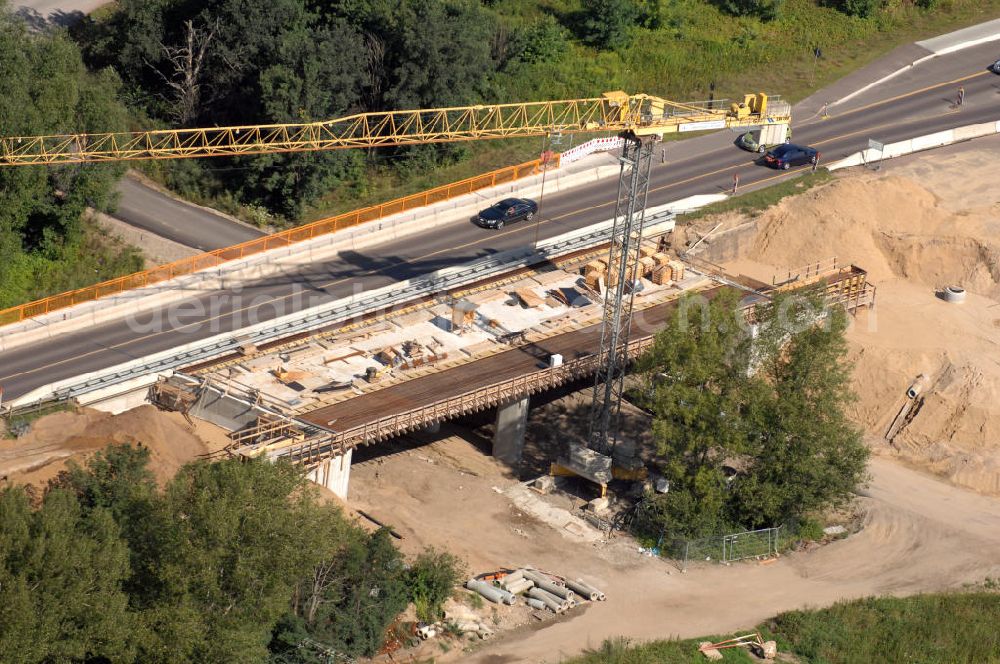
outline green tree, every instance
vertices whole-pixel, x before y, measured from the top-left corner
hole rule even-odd
[[[0,169],[0,195],[5,203],[0,208],[0,308],[44,294],[54,283],[73,281],[67,278],[74,266],[93,258],[82,251],[82,215],[88,205],[105,211],[115,204],[114,185],[124,170],[121,165],[41,166]],[[61,33],[29,33],[23,22],[0,7],[0,78],[3,82],[3,93],[0,97],[0,123],[6,135],[22,136],[118,130],[126,126],[125,110],[116,100],[120,81],[110,69],[87,73],[77,47]],[[93,281],[95,269],[100,277],[105,273],[98,264],[85,276]]]
[[[294,586],[323,555],[325,545],[311,527],[321,512],[298,470],[287,464],[231,461],[187,465],[168,485],[161,501],[146,515],[131,544],[144,562],[132,585],[133,599],[153,633],[140,654],[144,661],[203,661],[207,662],[250,661],[264,659],[272,628],[287,608]]]
[[[731,502],[734,518],[741,524],[754,527],[773,525],[790,516],[799,516],[840,503],[849,496],[863,477],[868,454],[858,429],[846,417],[846,408],[853,399],[849,366],[845,363],[847,315],[842,308],[834,307],[824,311],[820,297],[785,295],[774,299],[762,322],[762,347],[766,349],[759,375],[771,389],[771,398],[757,424],[759,431],[752,441],[753,461],[733,481]]]
[[[569,51],[569,33],[555,18],[549,15],[545,15],[528,26],[523,33],[523,47],[519,56],[520,60],[531,64],[554,60]]]
[[[640,17],[640,9],[634,0],[584,0],[582,7],[582,21],[583,37],[585,41],[599,48],[611,50],[625,47],[629,44],[634,26]]]
[[[873,15],[878,11],[882,4],[882,0],[839,0],[836,6],[843,12],[848,15],[860,18],[867,18]]]
[[[746,453],[750,422],[743,416],[753,411],[760,394],[755,382],[747,380],[750,355],[750,337],[732,315],[739,302],[736,291],[726,289],[709,302],[696,294],[680,300],[677,312],[664,332],[657,334],[652,348],[641,360],[640,367],[650,378],[650,397],[648,405],[654,414],[653,433],[663,460],[663,474],[670,481],[669,512],[672,524],[678,524],[688,534],[712,533],[725,526],[726,484],[723,466],[725,459]]]
[[[724,290],[709,302],[695,295],[681,301],[671,321],[639,364],[648,381],[646,406],[654,413],[653,433],[662,457],[662,472],[670,482],[670,493],[656,499],[648,512],[660,516],[674,535],[715,534],[726,528],[776,525],[783,520],[834,505],[845,499],[863,477],[867,452],[855,427],[848,422],[844,408],[852,397],[848,369],[844,366],[846,322],[842,310],[823,310],[821,300],[814,296],[784,295],[756,308],[756,334],[752,334],[734,290]],[[737,469],[735,476],[727,479],[726,466]]]
[[[381,529],[370,536],[354,527],[339,540],[339,548],[332,556],[315,567],[314,572],[300,583],[293,602],[293,615],[284,619],[272,642],[272,651],[287,653],[295,649],[305,633],[319,643],[338,652],[354,655],[373,656],[383,644],[387,628],[408,604],[407,577],[402,556],[393,545],[388,530]]]
[[[128,597],[120,588],[129,571],[127,548],[110,512],[106,509],[82,510],[72,493],[62,490],[49,491],[39,510],[32,510],[26,493],[20,488],[8,488],[0,492],[0,648],[5,662],[133,661],[136,620],[128,609]]]
[[[408,584],[411,601],[415,604],[417,617],[421,620],[431,622],[441,618],[443,604],[451,595],[465,572],[465,566],[459,559],[447,552],[438,552],[430,548],[420,554],[410,567]]]
[[[109,446],[90,457],[84,467],[70,459],[67,470],[59,474],[50,484],[50,489],[63,488],[74,493],[82,506],[87,510],[108,509],[119,524],[128,524],[131,520],[144,518],[142,514],[133,516],[132,511],[136,503],[147,502],[153,498],[156,491],[155,479],[148,467],[150,457],[149,448],[124,444]]]

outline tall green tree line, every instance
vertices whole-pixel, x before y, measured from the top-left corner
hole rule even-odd
[[[134,256],[102,253],[87,246],[81,215],[88,206],[104,210],[114,204],[114,185],[124,168],[117,165],[96,165],[9,167],[0,169],[0,301],[1,308],[56,290],[85,285],[125,268],[137,268],[142,263]],[[42,34],[30,33],[22,22],[0,5],[0,128],[5,136],[26,136],[125,129],[127,120],[126,108],[117,101],[121,81],[112,69],[86,70],[77,45],[59,32]]]
[[[314,661],[307,643],[348,655],[374,655],[381,646],[388,626],[411,600],[428,609],[427,618],[437,619],[442,603],[452,590],[461,566],[452,556],[429,551],[408,566],[384,529],[371,535],[348,521],[338,509],[319,503],[297,468],[263,462],[200,462],[184,467],[161,491],[147,467],[149,455],[144,447],[112,446],[94,456],[85,467],[73,465],[50,485],[35,506],[26,490],[17,487],[0,490],[0,651],[4,662],[263,662],[274,656],[285,662]]]
[[[301,122],[329,119],[355,112],[465,104],[481,99],[494,65],[490,50],[492,18],[475,0],[408,0],[397,2],[350,1],[337,3],[316,3],[303,0],[211,0],[203,3],[184,0],[124,0],[107,22],[84,22],[75,32],[92,67],[112,67],[124,80],[127,100],[155,124],[182,126]],[[260,204],[293,220],[305,205],[333,187],[359,181],[364,156],[358,151],[338,151],[219,160],[209,164],[172,164],[166,167],[179,184],[228,191],[241,200]],[[449,152],[428,148],[416,152]],[[205,185],[204,171],[212,175]]]

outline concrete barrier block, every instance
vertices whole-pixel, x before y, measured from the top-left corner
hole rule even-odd
[[[968,140],[997,133],[996,122],[989,122],[953,128],[955,142]]]
[[[839,170],[839,169],[861,165],[863,163],[863,156],[860,151],[848,156],[848,157],[828,163],[824,166],[830,171]]]
[[[912,140],[905,140],[885,145],[884,153],[880,156],[879,151],[874,150],[870,150],[870,156],[867,157],[868,161],[877,160],[881,158],[893,158],[913,152]]]
[[[912,141],[912,150],[917,151],[945,145],[954,142],[954,133],[951,129],[913,138]]]

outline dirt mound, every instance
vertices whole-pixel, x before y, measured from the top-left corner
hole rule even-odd
[[[150,405],[145,405],[117,415],[86,409],[75,412],[64,412],[45,416],[34,422],[29,433],[20,439],[0,442],[0,474],[17,483],[43,485],[64,469],[69,457],[81,464],[88,455],[113,443],[143,445],[151,452],[150,468],[161,485],[183,465],[219,448],[220,438],[205,442],[179,413],[162,412]]]
[[[861,313],[848,333],[857,399],[850,414],[864,428],[873,450],[937,473],[955,483],[986,493],[1000,494],[1000,365],[995,358],[1000,357],[1000,192],[992,186],[998,171],[994,152],[984,149],[963,153],[923,159],[904,166],[888,165],[889,173],[854,172],[784,201],[761,214],[756,220],[756,235],[744,242],[745,254],[728,266],[760,277],[834,257],[864,267],[877,287],[876,309]],[[885,434],[905,401],[905,389],[922,373],[930,382],[904,426],[888,441]],[[950,284],[959,284],[969,291],[968,299],[959,306],[935,298],[935,289]]]
[[[969,291],[992,297],[1000,297],[1000,217],[995,206],[983,209],[953,212],[933,193],[915,180],[896,176],[854,175],[785,200],[762,214],[758,221],[758,234],[746,257],[759,262],[782,268],[794,268],[836,256],[841,263],[852,263],[865,267],[875,282],[897,277],[934,287],[959,283]]]
[[[986,493],[1000,494],[1000,363],[983,359],[1000,357],[1000,334],[996,333],[991,309],[996,302],[972,295],[962,306],[951,305],[933,297],[923,288],[897,280],[880,287],[880,301],[875,312],[861,314],[848,335],[852,347],[850,359],[854,367],[854,387],[860,399],[852,406],[852,417],[865,428],[875,450],[931,470],[958,484]],[[894,418],[906,402],[905,390],[923,373],[928,384],[914,406],[912,419],[888,442],[885,437]]]

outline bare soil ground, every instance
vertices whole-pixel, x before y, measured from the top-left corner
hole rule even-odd
[[[173,476],[180,467],[202,455],[222,449],[228,441],[223,431],[213,425],[196,420],[189,424],[180,413],[162,412],[150,404],[116,415],[85,408],[75,412],[56,413],[37,419],[27,434],[17,439],[0,441],[0,477],[16,484],[28,484],[42,487],[64,469],[69,458],[80,464],[91,454],[113,443],[127,443],[145,446],[151,451],[150,467],[161,484]]]
[[[807,552],[788,554],[772,564],[701,565],[680,573],[671,563],[641,555],[630,538],[623,537],[592,543],[576,540],[527,514],[501,493],[517,483],[510,470],[482,454],[486,441],[455,426],[428,444],[411,442],[412,448],[399,447],[387,456],[356,462],[352,468],[350,504],[388,523],[405,538],[397,544],[411,554],[429,545],[448,550],[466,560],[471,574],[524,564],[587,579],[607,593],[607,602],[582,605],[558,620],[536,621],[525,612],[500,607],[497,621],[511,631],[468,651],[437,652],[438,661],[464,661],[494,664],[513,662],[556,662],[619,634],[638,639],[694,636],[748,627],[778,612],[874,594],[903,594],[957,587],[1000,575],[1000,558],[994,554],[1000,543],[1000,501],[960,489],[886,459],[875,458],[871,465],[872,482],[858,502],[864,518],[860,534]]]
[[[855,168],[831,183],[787,199],[752,220],[736,217],[725,219],[729,228],[752,222],[756,230],[742,241],[742,257],[725,262],[730,269],[770,283],[772,275],[835,256],[842,264],[853,263],[866,269],[878,289],[876,309],[859,315],[849,333],[857,399],[851,415],[865,429],[873,451],[931,471],[962,486],[1000,496],[1000,189],[995,186],[1000,173],[1000,141],[989,139],[886,163],[881,174]],[[889,442],[884,437],[903,403],[905,391],[921,373],[929,381],[915,417]],[[948,285],[960,285],[969,292],[966,302],[952,305],[939,298],[936,292]],[[719,223],[707,218],[698,225]]]

